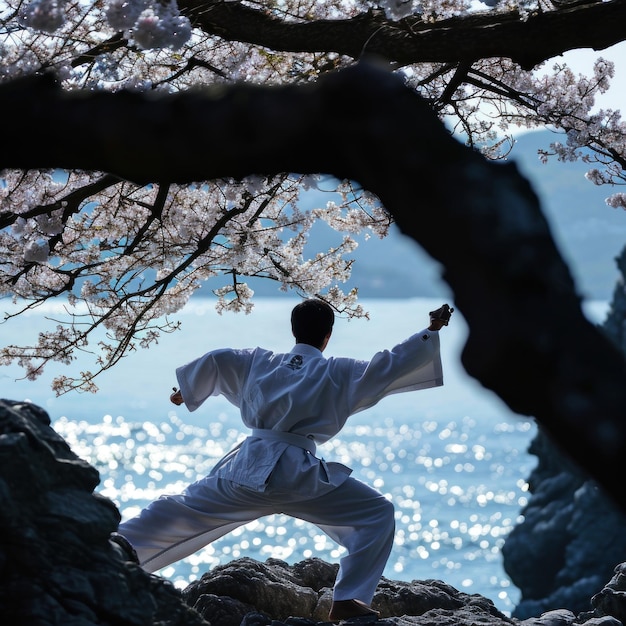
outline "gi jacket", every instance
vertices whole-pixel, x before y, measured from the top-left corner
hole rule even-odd
[[[326,442],[341,430],[349,416],[372,406],[389,394],[440,386],[443,382],[438,332],[423,330],[391,349],[378,352],[368,361],[346,358],[324,357],[321,351],[311,345],[299,343],[288,353],[275,353],[261,348],[214,350],[177,369],[176,374],[182,396],[188,409],[194,412],[209,396],[222,395],[239,408],[244,424],[253,430],[251,435],[219,462],[211,473],[257,491],[296,491],[307,497],[314,497],[333,489],[344,481],[352,470],[338,463],[327,463],[315,456],[315,445]]]

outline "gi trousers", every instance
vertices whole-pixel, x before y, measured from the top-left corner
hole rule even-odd
[[[261,493],[215,475],[210,475],[188,486],[182,494],[162,496],[146,507],[138,516],[120,524],[119,532],[127,538],[136,550],[142,567],[151,573],[193,553],[238,527],[261,517],[281,513],[312,523],[347,550],[347,554],[342,558],[333,591],[334,600],[357,599],[370,604],[392,548],[395,529],[393,504],[379,492],[357,479],[349,477],[340,485],[329,491],[315,497],[307,497],[306,492],[270,487]]]

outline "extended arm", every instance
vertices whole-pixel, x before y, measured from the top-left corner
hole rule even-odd
[[[361,362],[363,368],[353,383],[350,404],[351,414],[374,405],[382,398],[393,393],[423,389],[443,385],[443,378],[439,347],[438,331],[444,326],[448,325],[453,309],[446,304],[430,313],[430,325],[424,330],[412,336],[390,350],[383,350],[374,355],[369,362]]]

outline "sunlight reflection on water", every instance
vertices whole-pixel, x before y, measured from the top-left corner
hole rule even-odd
[[[338,460],[354,468],[354,476],[381,489],[395,504],[397,528],[395,544],[384,576],[398,580],[437,578],[467,593],[478,593],[490,598],[501,611],[510,614],[520,595],[503,570],[501,548],[528,498],[526,481],[537,460],[526,451],[536,429],[532,420],[513,414],[500,399],[465,373],[460,360],[468,329],[459,310],[441,345],[446,384],[441,388],[391,396],[373,408],[351,417],[339,436],[318,450],[328,460]],[[225,346],[244,348],[262,343],[278,351],[291,349],[292,337],[284,328],[296,299],[259,298],[254,315],[217,315],[214,300],[199,298],[191,301],[180,314],[184,331],[161,337],[158,346],[134,354],[103,374],[98,395],[68,394],[57,399],[49,388],[53,375],[66,372],[67,365],[48,366],[46,374],[35,382],[22,379],[24,373],[16,366],[2,368],[0,378],[14,398],[27,399],[47,409],[58,432],[66,439],[72,450],[100,471],[98,491],[115,502],[126,519],[163,493],[181,492],[188,483],[207,474],[216,462],[245,435],[237,409],[218,396],[194,413],[172,410],[168,398],[174,379],[174,368],[208,350]],[[292,563],[314,556],[336,563],[343,552],[317,528],[286,516],[271,516],[246,525],[179,563],[158,572],[182,588],[212,567],[244,555],[263,561],[272,556]],[[328,354],[365,359],[413,333],[429,311],[442,303],[437,299],[368,299],[361,302],[371,314],[370,320],[337,319]],[[66,305],[60,302],[31,312],[11,328],[12,340],[19,343],[34,342]],[[587,315],[598,324],[606,316],[607,302],[584,302]],[[76,371],[92,368],[92,362],[79,359],[71,367]]]
[[[395,545],[384,576],[404,580],[438,578],[467,593],[480,593],[492,599],[501,611],[510,612],[519,598],[517,592],[501,569],[501,548],[527,498],[527,485],[519,476],[527,476],[531,467],[524,449],[534,430],[533,422],[520,420],[492,424],[490,433],[468,416],[456,421],[426,420],[411,427],[402,415],[392,418],[353,418],[339,436],[319,448],[319,455],[352,466],[355,476],[376,487],[395,503],[397,527]],[[245,436],[238,426],[238,417],[221,412],[207,428],[185,423],[173,411],[161,423],[127,421],[124,417],[105,416],[100,425],[60,418],[53,426],[79,456],[89,460],[101,473],[100,493],[114,501],[126,520],[161,494],[180,492],[189,483],[207,474],[216,462]],[[182,588],[216,565],[245,555],[263,561],[271,557],[293,562],[315,556],[335,563],[345,552],[313,525],[278,514],[247,524],[190,557],[158,572]]]

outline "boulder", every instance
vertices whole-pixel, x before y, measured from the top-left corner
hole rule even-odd
[[[623,531],[626,524],[626,514],[592,479],[566,456],[540,427],[528,450],[538,457],[538,463],[528,479],[531,497],[521,513],[524,520],[516,525],[506,539],[502,551],[504,569],[521,592],[521,598],[512,616],[522,619],[555,609],[565,608],[575,613],[587,611],[591,607],[590,598],[601,591],[611,577],[616,564],[626,560],[626,536]]]
[[[126,626],[173,625],[199,626],[206,623],[198,613],[183,602],[179,591],[168,581],[149,574],[128,559],[120,547],[108,539],[120,522],[120,514],[113,502],[93,492],[100,480],[97,470],[75,455],[64,440],[50,427],[50,419],[46,412],[33,404],[0,400],[0,614],[4,626],[88,626],[92,624],[122,624]]]

